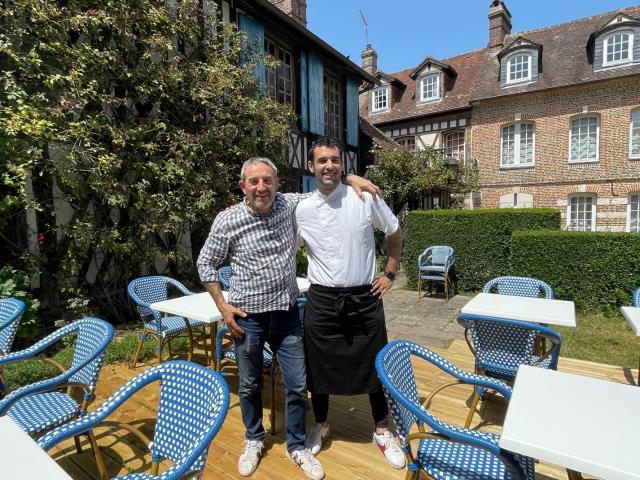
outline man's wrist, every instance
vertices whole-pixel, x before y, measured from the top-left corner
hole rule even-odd
[[[385,271],[383,275],[392,281],[395,281],[397,275],[396,272],[390,271]]]

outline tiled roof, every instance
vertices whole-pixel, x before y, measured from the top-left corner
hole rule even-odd
[[[387,136],[364,117],[359,117],[360,129],[377,145],[381,147],[390,148],[399,148],[398,144]]]

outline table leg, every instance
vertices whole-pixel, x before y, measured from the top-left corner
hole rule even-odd
[[[216,339],[218,326],[218,321],[211,322],[210,335],[211,349],[210,354],[211,358],[210,359],[210,365],[215,369],[217,368],[215,355],[216,351],[216,347],[215,343]]]

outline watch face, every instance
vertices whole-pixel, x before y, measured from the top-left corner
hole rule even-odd
[[[392,272],[385,272],[385,276],[391,280],[394,281],[396,277],[396,274]]]

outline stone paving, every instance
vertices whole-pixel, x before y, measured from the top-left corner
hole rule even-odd
[[[383,298],[386,322],[389,339],[404,338],[426,346],[447,348],[454,339],[464,339],[464,330],[455,320],[461,308],[471,299],[467,296],[457,295],[450,296],[449,301],[445,301],[442,286],[434,286],[434,292],[425,291],[419,299],[417,291],[406,289],[406,275],[401,271],[392,288]]]

